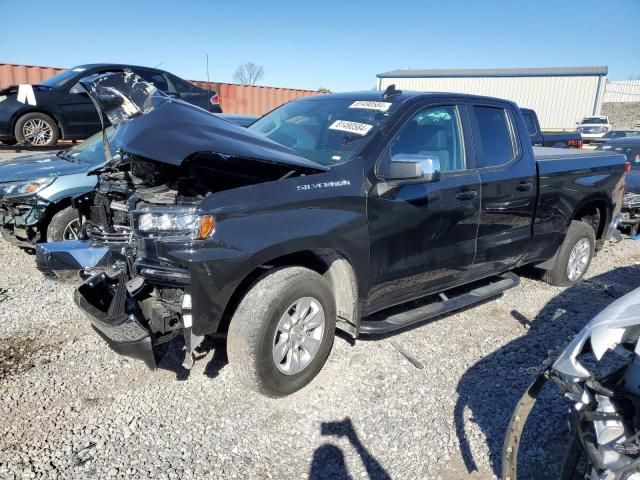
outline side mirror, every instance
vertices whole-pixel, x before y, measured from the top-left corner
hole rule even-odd
[[[397,181],[400,180],[415,183],[422,183],[439,181],[440,177],[440,162],[438,158],[434,156],[430,156],[410,154],[397,154],[392,157],[389,166],[387,180]]]

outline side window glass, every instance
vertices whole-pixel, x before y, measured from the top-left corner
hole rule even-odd
[[[481,161],[481,167],[489,167],[502,165],[511,162],[515,157],[515,151],[512,139],[509,117],[507,111],[502,108],[479,106],[474,106],[474,111],[479,131],[479,138],[477,141],[481,144],[483,155]]]
[[[441,172],[465,170],[465,163],[461,124],[458,109],[454,106],[438,106],[430,107],[420,111],[409,120],[400,130],[391,144],[390,151],[392,157],[399,154],[408,154],[437,157],[440,162]]]
[[[163,92],[168,92],[168,87],[167,81],[161,73],[157,72],[145,71],[141,70],[136,72],[142,79],[150,83]]]
[[[179,78],[172,75],[170,79],[173,84],[176,91],[180,93],[187,93],[192,89],[191,84],[190,84],[183,80]]]

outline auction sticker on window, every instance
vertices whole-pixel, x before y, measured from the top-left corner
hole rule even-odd
[[[356,122],[341,120],[336,120],[333,124],[329,126],[329,129],[342,131],[359,135],[364,136],[368,134],[373,127],[372,125]]]
[[[364,109],[375,110],[379,111],[384,112],[388,111],[392,104],[391,102],[371,101],[355,101],[348,107],[351,109]]]

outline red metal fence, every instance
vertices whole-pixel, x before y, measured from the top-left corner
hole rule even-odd
[[[321,93],[317,91],[261,86],[252,86],[214,82],[190,81],[192,83],[203,88],[214,90],[218,93],[223,111],[227,113],[254,115],[261,115],[288,101],[307,96]],[[9,64],[0,64],[0,88],[13,84],[29,83],[36,84],[47,78],[65,70],[60,68]]]
[[[61,68],[8,64],[0,64],[0,88],[3,88],[9,85],[14,84],[32,83],[33,84],[40,82],[45,79],[66,70]]]

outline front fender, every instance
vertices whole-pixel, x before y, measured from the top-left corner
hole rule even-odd
[[[97,182],[97,176],[91,175],[87,175],[85,172],[75,174],[60,176],[50,185],[38,193],[39,197],[52,203],[57,203],[65,199],[72,199],[88,193],[95,189]]]

